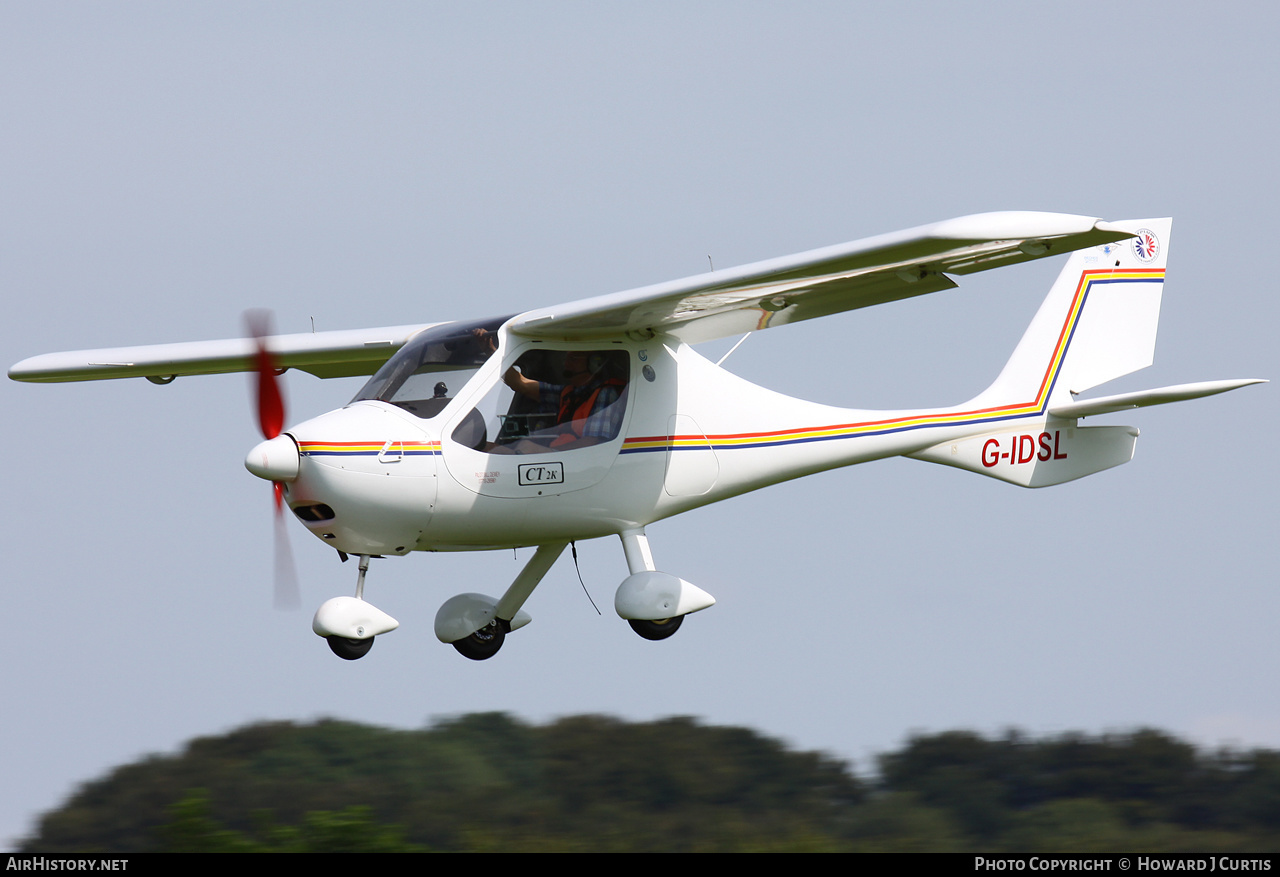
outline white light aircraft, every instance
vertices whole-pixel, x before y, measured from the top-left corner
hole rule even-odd
[[[715,603],[709,593],[655,565],[644,528],[653,522],[758,488],[825,470],[898,455],[960,468],[1029,488],[1065,483],[1130,461],[1139,432],[1129,425],[1080,426],[1085,417],[1210,395],[1261,381],[1232,380],[1195,383],[1081,400],[1076,394],[1151,364],[1172,222],[1167,219],[1114,222],[1063,214],[1009,212],[976,215],[610,295],[483,321],[271,336],[260,326],[252,338],[48,354],[27,359],[9,369],[15,381],[50,382],[142,377],[163,385],[178,376],[257,370],[263,442],[248,453],[246,468],[269,482],[305,528],[340,554],[360,559],[355,596],[335,597],[319,607],[312,627],[341,658],[356,659],[399,623],[363,598],[369,558],[420,551],[469,551],[531,546],[537,550],[500,598],[470,592],[447,599],[435,618],[435,635],[472,660],[494,656],[508,634],[531,621],[521,607],[570,541],[618,536],[630,571],[616,591],[615,609],[642,637],[660,641],[677,631],[685,616]],[[946,408],[876,411],[829,407],[770,392],[717,367],[688,345],[952,288],[954,276],[1069,252],[1066,265],[1003,370],[986,390],[965,403]],[[292,367],[323,378],[373,374],[350,404],[286,429],[276,375]]]

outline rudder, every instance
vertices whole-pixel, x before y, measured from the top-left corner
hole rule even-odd
[[[974,401],[981,403],[1007,403],[1015,399],[1042,413],[1051,405],[1069,401],[1075,394],[1152,364],[1171,225],[1171,218],[1106,223],[1105,227],[1134,234],[1130,239],[1073,252],[997,380]]]

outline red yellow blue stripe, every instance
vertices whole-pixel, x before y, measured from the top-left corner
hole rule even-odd
[[[406,455],[438,455],[440,451],[440,441],[402,441],[395,440],[388,442],[338,442],[304,441],[299,442],[299,451],[302,456],[377,456],[383,453],[393,456]]]
[[[876,420],[759,432],[709,435],[677,435],[630,437],[624,440],[622,453],[712,448],[718,450],[766,447],[787,444],[835,440],[908,431],[924,428],[979,424],[1039,416],[1044,414],[1092,285],[1101,283],[1124,282],[1163,282],[1165,270],[1083,271],[1066,316],[1034,396],[1028,401],[958,412],[922,414]]]

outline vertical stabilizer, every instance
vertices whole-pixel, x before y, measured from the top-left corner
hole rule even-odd
[[[1035,407],[1044,412],[1050,403],[1064,403],[1083,391],[1152,364],[1171,225],[1170,218],[1100,223],[1101,227],[1134,234],[1130,239],[1073,252],[999,377],[976,401],[998,403],[1034,401]]]

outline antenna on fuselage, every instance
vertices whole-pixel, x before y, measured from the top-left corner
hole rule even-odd
[[[577,573],[584,592],[592,606],[596,610],[598,615],[602,614],[598,608],[586,587],[581,575],[576,548],[576,542],[572,541],[570,543],[571,551]]]

